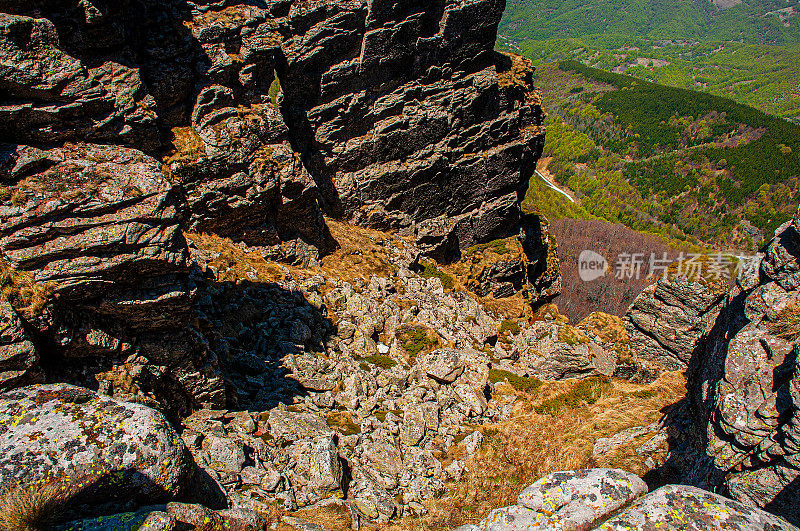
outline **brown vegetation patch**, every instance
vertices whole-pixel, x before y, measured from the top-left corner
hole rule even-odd
[[[205,144],[195,129],[191,127],[176,127],[171,129],[171,148],[168,154],[164,160],[165,164],[169,164],[173,162],[195,162],[205,157],[206,153]]]
[[[568,391],[576,385],[574,381],[558,382],[544,382],[534,395],[518,393],[511,419],[497,424],[480,427],[485,439],[481,450],[476,457],[466,463],[468,473],[458,482],[448,484],[448,495],[440,500],[431,500],[427,504],[430,513],[422,518],[408,518],[381,528],[390,531],[451,529],[466,523],[479,521],[495,508],[512,505],[523,488],[543,476],[555,471],[597,466],[618,467],[639,474],[645,473],[644,458],[634,451],[644,441],[638,440],[598,459],[592,457],[593,445],[598,438],[611,436],[628,428],[648,425],[664,416],[664,408],[676,402],[685,395],[685,381],[681,373],[665,373],[652,384],[645,386],[614,379],[610,381],[611,387],[592,404],[583,403],[556,416],[535,413],[535,407],[545,401]],[[450,452],[459,452],[457,445]]]
[[[0,494],[0,531],[45,531],[51,529],[61,515],[70,496],[70,491],[54,483],[42,485],[20,486]]]
[[[8,300],[15,309],[24,317],[29,319],[34,317],[40,313],[51,299],[54,291],[54,284],[48,283],[36,282],[32,274],[26,271],[15,270],[6,260],[0,258],[0,296]]]

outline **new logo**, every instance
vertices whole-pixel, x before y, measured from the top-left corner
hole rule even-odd
[[[592,281],[604,276],[609,267],[608,262],[602,255],[590,250],[583,250],[578,257],[578,270],[581,280],[588,282]]]

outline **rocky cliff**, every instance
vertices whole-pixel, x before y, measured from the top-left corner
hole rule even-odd
[[[698,484],[718,489],[739,500],[765,508],[797,524],[800,468],[798,380],[797,352],[800,327],[797,310],[800,291],[800,221],[796,218],[776,230],[774,237],[761,254],[759,268],[740,277],[726,297],[725,306],[707,340],[699,344],[693,356],[687,375],[692,424],[689,440],[700,455],[688,469],[688,479]]]
[[[499,296],[526,289],[532,301],[558,293],[558,275],[545,226],[537,217],[521,215],[519,204],[543,143],[542,113],[528,62],[492,51],[503,0],[420,2],[242,1],[13,1],[3,3],[0,26],[0,246],[4,291],[12,305],[3,309],[3,318],[13,325],[3,331],[0,382],[3,388],[42,381],[66,381],[141,400],[179,415],[200,407],[222,407],[230,397],[218,354],[199,331],[194,305],[198,279],[182,231],[227,236],[272,259],[312,266],[337,246],[323,215],[401,233],[426,255],[445,261],[457,259],[465,248],[500,237],[518,238],[523,253],[481,275]]]

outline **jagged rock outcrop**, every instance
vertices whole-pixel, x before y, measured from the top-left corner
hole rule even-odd
[[[717,489],[741,501],[763,507],[797,524],[800,511],[800,427],[800,374],[797,363],[799,330],[797,315],[800,296],[800,220],[796,218],[776,229],[774,238],[765,248],[758,268],[741,275],[727,297],[725,308],[717,320],[711,337],[694,355],[687,375],[691,418],[694,430],[688,437],[688,443],[697,453],[682,457],[686,481]],[[686,454],[685,448],[676,448],[676,464],[681,465],[680,453]]]
[[[0,252],[13,270],[29,272],[36,286],[46,286],[42,312],[27,317],[27,325],[38,348],[16,369],[36,372],[39,365],[54,379],[96,388],[98,379],[108,381],[105,391],[113,395],[130,394],[149,397],[176,415],[201,405],[224,405],[224,391],[214,355],[201,337],[188,326],[193,306],[193,287],[189,277],[188,250],[179,226],[182,205],[177,188],[166,180],[157,161],[135,149],[93,144],[72,144],[46,150],[25,146],[6,146],[0,154],[0,176],[9,187],[0,208]]]
[[[221,504],[220,491],[191,461],[184,445],[162,414],[142,405],[117,401],[85,389],[64,384],[29,386],[0,394],[0,487],[10,490],[19,484],[29,486],[54,483],[60,486],[66,515],[78,516],[131,509],[144,505],[184,498],[189,498],[213,504]]]
[[[697,488],[681,485],[667,485],[647,494],[647,487],[640,478],[623,470],[607,469],[590,469],[553,473],[539,480],[524,490],[518,498],[517,505],[494,510],[479,524],[462,526],[455,531],[498,531],[563,529],[606,530],[628,529],[702,530],[767,531],[798,529],[782,519],[764,511]]]
[[[430,4],[414,2],[400,3],[378,0],[346,2],[316,1],[292,4],[286,21],[291,35],[282,45],[286,63],[279,68],[284,94],[283,107],[295,144],[300,145],[330,211],[358,222],[378,227],[407,230],[428,253],[445,259],[472,245],[506,235],[520,222],[519,204],[543,144],[542,113],[529,76],[497,75],[511,70],[511,59],[493,54],[496,29],[506,3],[502,0],[452,1]]]
[[[639,360],[659,371],[682,370],[686,368],[695,349],[703,338],[710,332],[723,305],[729,284],[728,280],[730,272],[711,268],[711,260],[694,264],[679,262],[673,265],[657,282],[645,288],[623,316],[630,339],[630,348]],[[715,278],[714,270],[720,274]]]
[[[186,413],[196,407],[223,407],[226,398],[216,356],[190,323],[194,292],[181,230],[216,233],[249,244],[266,256],[307,266],[335,247],[321,212],[371,226],[402,230],[414,237],[424,253],[450,261],[468,246],[501,237],[518,238],[522,253],[481,273],[481,279],[498,297],[529,289],[532,302],[553,297],[560,287],[557,264],[543,220],[521,214],[519,204],[543,144],[542,114],[529,65],[523,58],[497,55],[493,50],[503,0],[395,4],[381,0],[292,2],[105,0],[6,1],[0,19],[0,140],[2,147],[0,252],[13,270],[30,274],[38,286],[51,288],[39,315],[20,315],[33,348],[14,354],[8,345],[9,382],[22,372],[53,379],[53,366],[67,380],[108,392],[168,405],[172,414]]]
[[[7,300],[0,298],[0,389],[10,388],[37,382],[43,380],[44,376],[39,361],[38,354],[24,327],[22,320],[17,312]]]
[[[542,232],[538,218],[522,218],[519,205],[544,143],[543,116],[527,60],[494,54],[495,33],[506,2],[502,0],[398,4],[382,0],[293,2],[280,0],[255,4],[238,0],[220,5],[206,0],[153,2],[92,0],[75,5],[64,0],[9,3],[2,20],[6,30],[0,46],[0,86],[5,117],[0,140],[37,145],[68,141],[121,142],[152,155],[163,153],[172,178],[184,186],[190,206],[188,224],[193,230],[210,231],[269,248],[289,260],[306,261],[333,247],[317,204],[320,194],[328,214],[381,228],[404,229],[433,257],[451,259],[473,244],[526,232]],[[531,237],[529,257],[521,267],[532,281],[546,270],[548,239]]]

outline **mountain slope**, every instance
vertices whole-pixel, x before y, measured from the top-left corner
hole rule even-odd
[[[739,1],[674,0],[596,0],[588,2],[545,0],[533,3],[522,0],[509,0],[500,33],[516,39],[544,40],[554,38],[566,38],[600,34],[614,34],[660,40],[708,41],[713,40],[736,41],[758,44],[787,44],[800,42],[800,34],[797,17],[798,4],[797,0]]]

